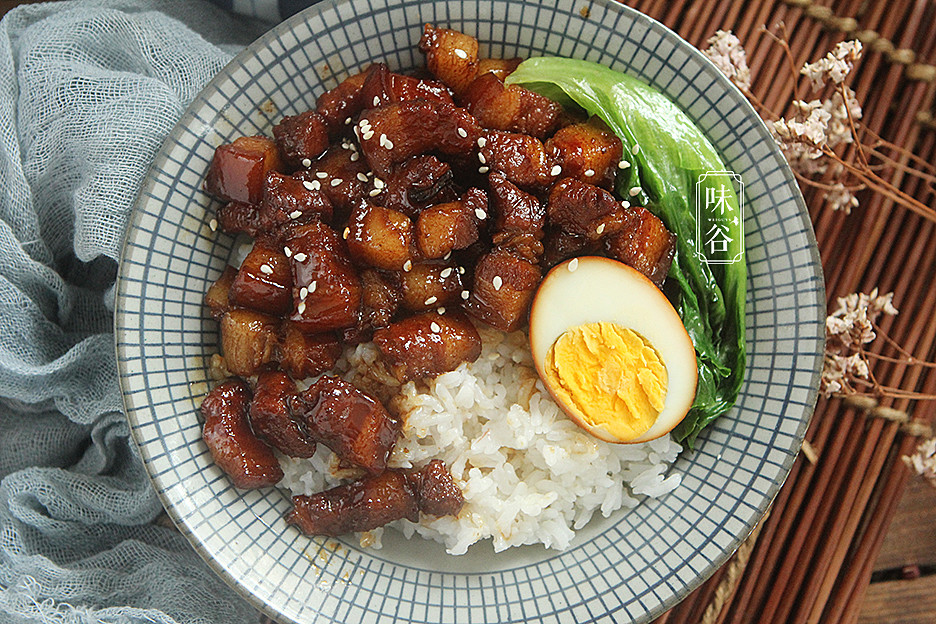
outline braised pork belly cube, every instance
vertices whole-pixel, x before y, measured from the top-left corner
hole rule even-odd
[[[430,259],[442,258],[454,250],[465,249],[478,240],[482,219],[488,219],[488,195],[480,189],[472,187],[457,201],[442,203],[420,211],[416,224],[416,244],[423,257]]]
[[[251,237],[256,237],[261,232],[259,210],[255,205],[240,202],[229,202],[217,209],[216,215],[219,229],[224,232],[234,235],[244,233]]]
[[[333,215],[333,207],[328,197],[321,189],[321,184],[313,184],[309,181],[272,171],[267,178],[263,199],[260,206],[260,226],[263,231],[278,235],[284,234],[283,229],[299,224],[315,219],[330,221]]]
[[[308,496],[300,495],[292,497],[293,508],[286,518],[286,523],[296,525],[305,535],[320,535],[336,537],[347,533],[369,531],[402,518],[415,522],[419,520],[419,508],[413,489],[401,471],[389,470],[380,474],[367,477]]]
[[[210,315],[216,320],[220,320],[224,313],[230,309],[229,295],[231,287],[237,275],[237,270],[235,267],[228,265],[217,280],[210,286],[206,292],[204,301],[209,310]]]
[[[306,390],[298,395],[291,403],[293,417],[297,418],[311,438],[333,450],[339,458],[362,468],[373,475],[385,471],[389,454],[399,435],[401,428],[400,422],[392,417],[378,400],[342,379],[325,375]]]
[[[236,488],[250,489],[274,485],[282,479],[284,474],[272,449],[255,435],[250,426],[248,418],[251,395],[248,384],[241,379],[229,379],[211,390],[202,402],[201,411],[204,421],[202,436],[215,462],[231,479]]]
[[[414,220],[422,210],[431,205],[454,200],[458,197],[452,188],[453,175],[449,164],[432,155],[418,155],[395,167],[393,172],[386,179],[380,193],[375,200],[383,206],[402,212]]]
[[[560,227],[567,233],[584,237],[592,241],[611,236],[633,225],[637,218],[633,211],[609,192],[596,186],[571,178],[563,178],[551,189],[547,204],[547,213],[550,224]]]
[[[431,73],[458,94],[462,93],[476,77],[479,69],[478,52],[478,42],[475,38],[460,32],[426,24],[418,45],[426,57],[427,67]]]
[[[352,532],[369,531],[401,518],[416,522],[420,512],[436,516],[458,515],[464,503],[464,496],[442,460],[433,460],[419,470],[389,470],[377,476],[370,476],[309,496],[300,495],[293,498],[294,509],[287,516],[287,523],[296,525],[301,531],[309,535],[325,535],[335,537]]]
[[[334,214],[330,222],[341,223],[345,221],[353,208],[359,204],[367,195],[365,181],[368,168],[352,142],[346,141],[339,145],[334,145],[327,150],[319,160],[314,162],[311,169],[295,172],[294,177],[306,183],[306,187],[323,192],[332,204]]]
[[[294,323],[286,322],[279,342],[279,366],[294,379],[303,379],[319,375],[333,368],[341,354],[341,346],[334,334],[327,332],[307,334],[300,330]]]
[[[538,239],[543,238],[543,231],[546,221],[546,207],[533,195],[525,192],[509,181],[504,173],[498,171],[490,173],[489,182],[491,190],[491,199],[494,215],[494,230],[499,233],[520,234],[529,234]]]
[[[462,104],[478,121],[481,126],[487,129],[499,130],[531,135],[542,139],[554,132],[558,126],[562,109],[561,105],[520,85],[505,86],[503,80],[493,73],[486,73],[478,76],[465,91],[461,99]]]
[[[389,325],[399,309],[401,296],[399,284],[395,277],[396,273],[387,273],[374,269],[366,268],[360,271],[362,290],[362,299],[358,323],[355,327],[344,330],[342,338],[345,343],[354,344],[370,341],[374,330]]]
[[[388,364],[393,375],[401,382],[435,376],[455,369],[463,362],[474,362],[481,353],[481,339],[475,327],[464,314],[456,310],[448,310],[443,313],[432,311],[403,319],[392,324],[387,328],[375,331],[374,340],[384,361]]]
[[[296,383],[283,371],[264,371],[258,377],[249,411],[250,424],[255,433],[279,451],[290,457],[307,458],[314,454],[316,447],[315,442],[309,439],[305,433],[293,419],[289,410],[289,403],[297,393]]]
[[[661,220],[643,207],[635,206],[631,209],[636,218],[630,226],[607,238],[605,244],[608,255],[629,265],[646,276],[660,288],[667,275],[674,256],[676,236],[669,232]]]
[[[231,286],[229,296],[230,303],[235,306],[248,308],[274,316],[282,316],[290,311],[292,304],[291,286],[292,280],[289,262],[282,249],[273,246],[267,238],[257,238],[250,252],[243,261]]]
[[[388,177],[394,166],[420,154],[433,153],[467,159],[473,152],[481,130],[474,118],[463,109],[437,101],[423,100],[412,100],[382,106],[364,111],[361,122],[357,127],[361,142],[361,151],[373,171],[381,178]],[[365,120],[369,123],[362,129]]]
[[[273,128],[273,135],[281,156],[288,167],[295,169],[306,167],[323,153],[329,144],[329,136],[328,129],[325,119],[313,109],[294,116],[284,116]]]
[[[562,177],[571,177],[609,190],[613,190],[615,178],[622,155],[622,142],[599,118],[593,117],[586,123],[568,125],[558,130],[545,144],[547,150],[563,169]]]
[[[478,72],[478,76],[489,73],[494,75],[503,80],[519,66],[523,59],[521,58],[503,59],[484,58],[479,59]]]
[[[497,248],[480,258],[475,267],[473,285],[468,299],[463,306],[469,314],[497,329],[508,332],[518,329],[525,323],[532,297],[541,279],[541,272],[537,265],[522,257],[503,248]]]
[[[410,218],[401,212],[387,208],[362,202],[352,213],[348,223],[347,244],[350,255],[356,263],[387,270],[402,270],[407,263],[412,263],[414,248],[414,227]]]
[[[236,308],[230,310],[223,315],[220,322],[221,346],[227,368],[232,374],[242,377],[248,377],[257,373],[266,365],[274,360],[277,337],[278,320],[274,317],[249,309]]]
[[[538,139],[529,135],[496,131],[488,131],[483,134],[478,153],[478,157],[482,170],[500,171],[504,173],[509,181],[526,190],[541,191],[551,186],[560,176],[561,168],[547,152],[542,142]]]
[[[341,134],[352,122],[364,107],[363,92],[363,86],[370,71],[374,68],[376,63],[358,73],[351,75],[334,88],[320,95],[316,102],[316,111],[323,119],[329,131],[330,135],[334,138]]]
[[[365,81],[362,91],[362,99],[365,108],[375,108],[385,104],[419,99],[434,100],[449,104],[454,104],[451,94],[446,86],[439,81],[427,80],[391,72],[384,63],[377,63],[371,69]]]
[[[361,300],[361,290],[360,279],[349,259],[342,240],[328,225],[314,221],[294,229],[286,243],[291,252],[290,259],[293,281],[293,308],[289,318],[303,331],[309,333],[337,330],[355,325]]]
[[[401,294],[401,305],[404,309],[414,312],[420,312],[458,303],[462,287],[459,271],[453,264],[441,261],[425,261],[412,264],[411,268],[398,274]]]
[[[238,137],[231,143],[221,145],[216,149],[205,180],[205,191],[225,201],[234,201],[257,205],[261,201],[267,173],[272,170],[282,170],[282,165],[275,142],[269,138],[264,136]]]

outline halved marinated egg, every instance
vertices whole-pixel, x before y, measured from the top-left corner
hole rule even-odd
[[[697,381],[696,353],[677,312],[659,289],[638,271],[620,262],[603,257],[587,256],[567,261],[553,268],[540,284],[532,305],[529,326],[531,351],[536,368],[547,389],[567,415],[598,438],[614,443],[636,443],[654,439],[667,433],[683,419],[693,403]]]

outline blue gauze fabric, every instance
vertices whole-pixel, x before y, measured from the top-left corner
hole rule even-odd
[[[269,25],[234,15],[205,2],[78,0],[15,8],[0,23],[0,623],[257,623],[260,617],[204,564],[185,539],[168,524],[132,441],[120,402],[112,331],[114,279],[127,217],[149,163],[190,100],[231,57]]]

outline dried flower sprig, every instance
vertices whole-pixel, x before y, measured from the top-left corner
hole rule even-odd
[[[925,478],[932,486],[936,487],[936,438],[929,438],[919,443],[914,454],[909,456],[903,456],[902,458],[906,465],[917,473]]]

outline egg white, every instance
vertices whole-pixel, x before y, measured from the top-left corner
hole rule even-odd
[[[531,351],[536,368],[544,384],[566,413],[595,436],[610,442],[638,443],[654,439],[672,430],[685,416],[694,401],[697,382],[697,367],[694,347],[677,312],[659,289],[646,277],[631,267],[612,259],[595,256],[585,256],[561,263],[552,269],[540,284],[531,308],[529,330]],[[584,422],[556,396],[545,374],[546,355],[553,343],[566,331],[583,324],[603,321],[615,323],[639,333],[655,348],[666,368],[668,379],[664,407],[650,428],[638,438],[623,441],[613,437],[602,427]]]

